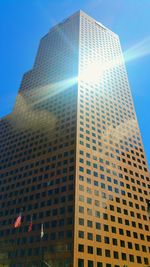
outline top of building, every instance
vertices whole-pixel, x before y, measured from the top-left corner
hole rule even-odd
[[[88,14],[81,10],[78,10],[78,11],[74,13],[70,16],[66,18],[59,23],[55,25],[51,28],[50,27],[50,31],[56,27],[59,27],[57,26],[61,25],[66,22],[73,17],[79,14],[80,17],[81,15],[85,17],[90,21],[93,22],[93,21],[102,28],[102,29],[107,31],[113,35],[117,37],[118,37],[118,35],[109,29],[101,23],[98,21],[97,21],[92,17],[88,15]]]

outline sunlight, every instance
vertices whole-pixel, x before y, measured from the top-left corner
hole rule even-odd
[[[37,88],[33,88],[30,92],[30,98],[27,91],[27,96],[25,91],[18,94],[17,99],[12,118],[14,126],[19,129],[43,129],[48,132],[49,136],[51,133],[52,135],[55,128],[57,119],[56,115],[52,112],[51,113],[48,109],[42,108],[34,109],[34,106],[41,103],[41,102],[44,103],[44,101],[49,99],[54,96],[58,94],[57,98],[61,92],[72,87],[73,86],[77,83],[77,77],[72,77],[74,78],[64,80],[44,86]]]
[[[101,79],[104,72],[108,70],[112,69],[117,66],[124,64],[124,60],[125,58],[125,61],[126,63],[137,59],[140,58],[150,55],[150,36],[146,38],[133,46],[127,50],[123,53],[124,57],[124,59],[123,58],[121,54],[119,57],[116,57],[111,60],[103,62],[99,60],[95,60],[95,62],[89,62],[86,67],[82,70],[80,72],[79,76],[79,80],[84,80],[89,83],[97,83]]]
[[[80,71],[79,78],[81,80],[85,80],[87,82],[91,83],[95,83],[99,82],[103,75],[105,71],[112,69],[117,66],[123,64],[123,58],[121,57],[117,57],[112,60],[106,61],[105,62],[101,61],[89,62],[89,63],[85,69]]]
[[[99,80],[103,73],[104,66],[99,62],[92,62],[92,63],[90,62],[84,70],[80,72],[79,79],[84,80],[85,80],[90,83],[93,82],[93,83],[98,81]]]
[[[58,82],[53,83],[37,88],[33,88],[31,92],[32,100],[34,101],[33,104],[33,105],[38,103],[60,93],[65,90],[73,86],[77,83],[78,80],[77,77],[71,77],[70,79],[66,79]]]
[[[129,62],[135,60],[139,58],[146,57],[144,56],[150,55],[150,36],[148,36],[148,37],[134,45],[123,53],[124,54],[125,62]]]

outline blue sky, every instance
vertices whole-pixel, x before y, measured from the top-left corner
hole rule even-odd
[[[140,128],[147,158],[150,167],[150,144],[149,140],[150,130],[150,46],[150,0],[79,0],[74,1],[72,0],[0,0],[0,20],[1,30],[0,53],[0,117],[4,116],[11,112],[19,88],[23,73],[32,67],[37,50],[40,38],[47,33],[50,27],[59,22],[76,11],[81,9],[89,14],[119,35],[123,50],[127,56],[127,60],[126,64],[133,97]]]

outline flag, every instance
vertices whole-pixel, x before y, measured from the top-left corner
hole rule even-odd
[[[41,239],[42,239],[44,235],[43,224],[42,222],[41,227]]]
[[[32,220],[32,216],[30,222],[28,229],[28,232],[32,231],[32,227],[33,225]]]
[[[14,224],[14,228],[19,228],[21,225],[21,213],[17,218]]]

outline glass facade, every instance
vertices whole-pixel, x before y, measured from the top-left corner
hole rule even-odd
[[[77,134],[77,176],[75,200],[75,212],[76,216],[75,225],[75,249],[74,266],[105,266],[146,266],[149,264],[148,255],[150,249],[149,242],[149,221],[146,208],[149,196],[149,174],[135,112],[120,44],[118,36],[84,13],[81,13],[80,23],[79,68]]]

